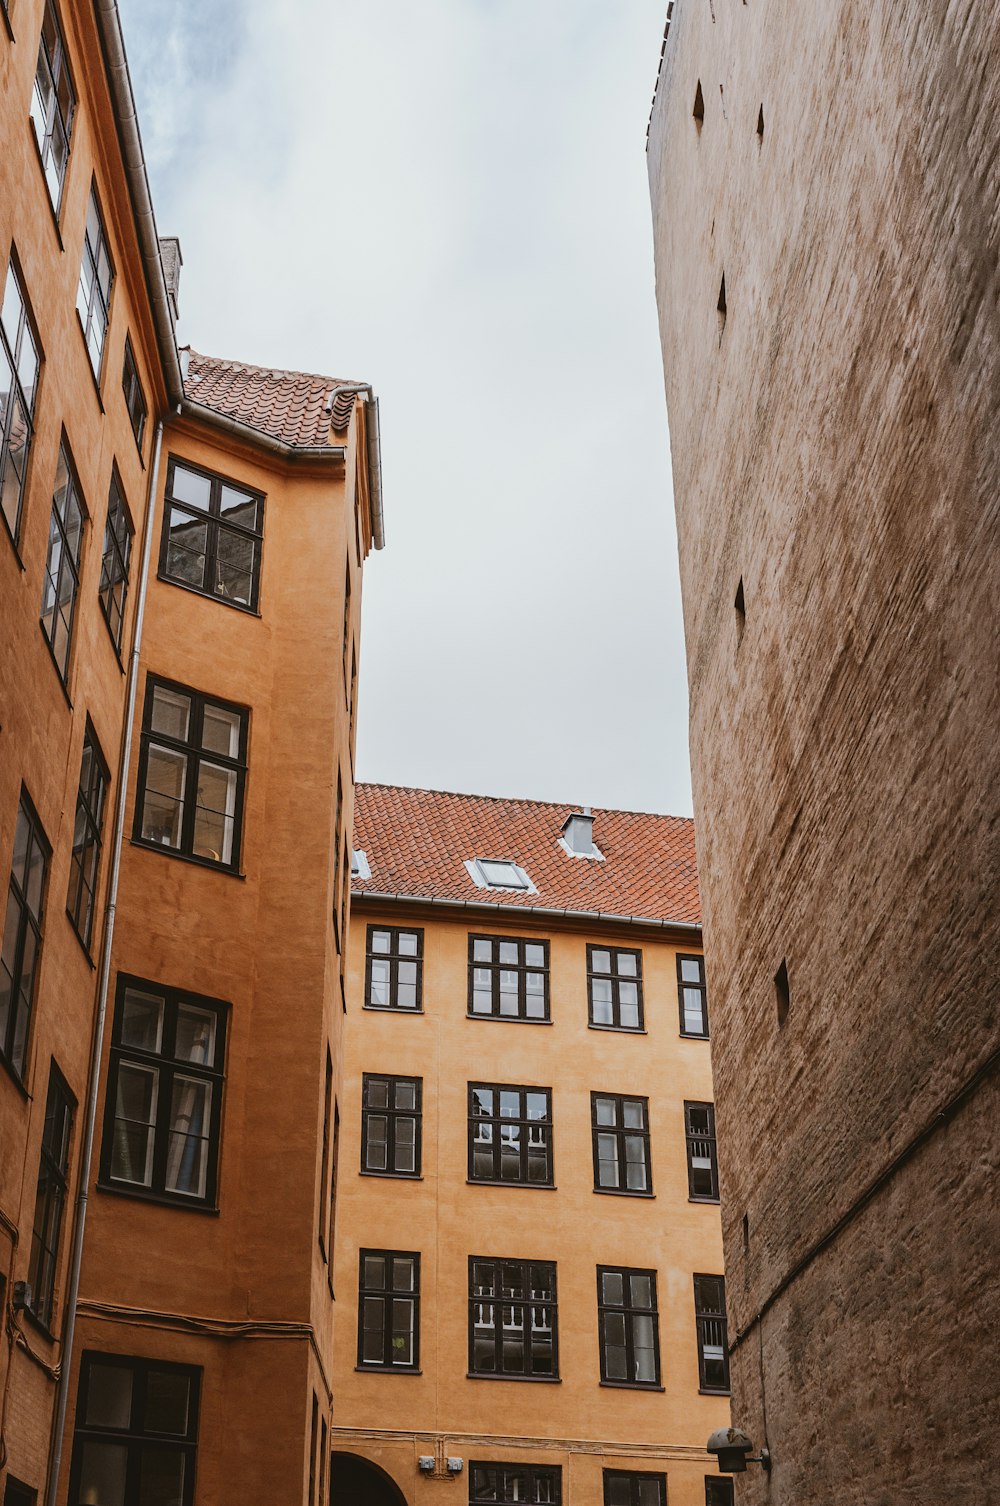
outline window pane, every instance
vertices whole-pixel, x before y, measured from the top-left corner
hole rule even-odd
[[[610,973],[611,969],[611,955],[609,951],[603,950],[594,950],[591,955],[591,962],[592,970],[596,973]]]
[[[175,1053],[177,1059],[208,1066],[215,1065],[217,1017],[214,1011],[203,1010],[190,1005],[180,1004],[178,1008]]]
[[[499,946],[499,962],[503,965],[515,965],[519,962],[518,947],[516,942],[512,942],[502,941]]]
[[[638,1494],[638,1506],[661,1506],[662,1497],[659,1480],[647,1478],[640,1478],[638,1482],[639,1489]]]
[[[629,1190],[647,1191],[647,1178],[645,1158],[645,1143],[642,1138],[634,1136],[625,1136],[626,1165],[626,1182]]]
[[[616,1475],[607,1477],[606,1490],[607,1506],[632,1506],[630,1479],[626,1476]]]
[[[204,1198],[206,1187],[212,1089],[211,1083],[179,1076],[174,1079],[168,1140],[165,1185],[167,1190]]]
[[[400,932],[398,935],[398,951],[401,956],[416,956],[418,952],[418,937],[416,933],[406,932]]]
[[[125,1445],[99,1443],[86,1441],[81,1448],[80,1502],[96,1502],[101,1506],[127,1506],[125,1497],[127,1452]]]
[[[404,1117],[398,1119],[396,1124],[395,1147],[395,1170],[403,1172],[411,1172],[415,1170],[415,1121],[411,1118]]]
[[[396,1256],[393,1261],[392,1282],[394,1291],[413,1291],[415,1286],[415,1275],[414,1260]]]
[[[135,1048],[157,1053],[161,1050],[164,1000],[129,988],[124,995],[121,1034],[122,1044]]]
[[[217,543],[215,592],[227,600],[249,605],[252,599],[252,586],[257,554],[257,547],[254,540],[231,529],[219,526]]]
[[[639,1100],[624,1099],[622,1104],[623,1124],[625,1128],[636,1129],[644,1129],[645,1122],[644,1104]]]
[[[256,498],[228,484],[223,484],[220,489],[220,514],[226,515],[243,526],[251,529],[256,523],[256,512],[258,504]]]
[[[598,1137],[598,1158],[599,1186],[616,1188],[619,1184],[618,1142],[617,1136],[601,1134]]]
[[[492,944],[489,940],[483,939],[476,939],[474,943],[473,956],[475,961],[491,962],[492,958]]]
[[[389,1081],[384,1078],[369,1078],[366,1085],[366,1099],[368,1106],[375,1108],[387,1108],[389,1104]]]
[[[364,1258],[363,1281],[365,1288],[384,1289],[386,1285],[386,1265],[385,1256],[367,1255]]]
[[[146,1446],[141,1449],[139,1490],[135,1506],[180,1506],[184,1499],[185,1456],[180,1450]]]
[[[363,1304],[362,1356],[364,1361],[374,1363],[382,1363],[384,1356],[384,1327],[385,1305],[384,1299],[376,1297],[365,1297]]]
[[[625,952],[618,952],[616,956],[616,972],[621,977],[637,977],[637,959],[635,955]]]
[[[538,944],[526,943],[525,948],[525,964],[530,967],[540,968],[544,967],[545,959],[544,946]]]
[[[377,1005],[388,1006],[389,1002],[390,982],[390,964],[388,959],[373,958],[371,964],[371,975],[370,1002]]]
[[[613,1024],[613,1018],[611,982],[607,979],[593,978],[591,984],[592,1018],[595,1024]]]
[[[595,1103],[596,1122],[601,1125],[615,1126],[617,1122],[617,1109],[616,1100],[609,1098],[598,1098]]]
[[[632,1317],[633,1339],[635,1362],[635,1380],[655,1383],[656,1378],[655,1361],[655,1339],[653,1318],[649,1315],[639,1314]]]
[[[92,1361],[89,1367],[87,1389],[86,1422],[88,1426],[127,1430],[130,1425],[132,1401],[132,1371],[125,1366],[108,1364]]]
[[[166,561],[166,573],[172,577],[201,589],[205,583],[205,572],[207,555],[208,525],[206,521],[195,517],[176,507],[170,507],[168,522],[168,543]]]
[[[680,961],[680,975],[682,980],[686,982],[701,982],[701,964],[700,960],[692,959],[686,959]]]
[[[632,1273],[629,1278],[631,1305],[636,1308],[651,1309],[653,1305],[652,1292],[652,1281],[650,1275],[641,1273]]]
[[[624,1304],[624,1281],[621,1272],[615,1271],[604,1271],[602,1275],[602,1299],[604,1303],[619,1306]]]
[[[176,499],[193,504],[206,510],[209,506],[211,487],[211,483],[209,478],[175,463],[172,479],[171,492]]]
[[[241,720],[239,714],[208,703],[204,709],[202,746],[205,750],[235,759],[239,757]]]
[[[147,1377],[145,1413],[145,1429],[150,1432],[167,1433],[183,1436],[187,1435],[190,1392],[190,1378],[187,1374],[157,1370],[150,1370]]]
[[[180,847],[184,797],[186,788],[187,759],[185,755],[151,744],[148,750],[146,786],[143,805],[142,834],[143,839],[174,848]]]
[[[414,1109],[416,1105],[416,1084],[411,1081],[400,1081],[395,1084],[394,1095],[395,1108],[400,1109]]]
[[[190,698],[182,693],[168,689],[162,686],[155,686],[153,693],[153,697],[150,723],[152,730],[181,741],[188,740],[191,707]]]
[[[154,1129],[158,1096],[158,1071],[123,1062],[118,1069],[115,1124],[111,1163],[111,1177],[151,1186],[154,1142]]]
[[[394,1298],[392,1302],[392,1318],[393,1326],[391,1359],[394,1364],[412,1364],[414,1359],[413,1343],[414,1335],[414,1304],[411,1298]]]
[[[391,937],[390,933],[382,931],[374,931],[372,934],[371,948],[373,952],[388,953],[391,948]]]
[[[527,1092],[526,1097],[526,1118],[531,1119],[544,1119],[547,1115],[547,1094],[537,1092]]]
[[[198,798],[195,814],[192,851],[195,856],[206,857],[215,862],[230,863],[232,859],[237,783],[237,771],[202,762],[199,769]]]
[[[366,1169],[378,1171],[387,1170],[387,1147],[388,1121],[384,1115],[371,1114],[367,1120],[367,1156]]]

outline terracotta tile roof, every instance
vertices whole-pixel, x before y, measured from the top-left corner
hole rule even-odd
[[[193,350],[188,351],[185,397],[291,446],[333,446],[331,427],[338,432],[346,428],[353,405],[355,384],[316,374],[268,369],[242,362],[205,356]]]
[[[502,799],[375,784],[356,785],[354,847],[366,851],[372,878],[352,880],[352,893],[374,892],[464,900],[474,903],[550,907],[697,924],[701,921],[692,820],[685,818],[602,809],[594,810],[594,840],[605,862],[572,857],[558,844],[564,822],[579,807],[537,801]],[[538,893],[477,888],[463,862],[478,859],[513,860],[525,870]]]

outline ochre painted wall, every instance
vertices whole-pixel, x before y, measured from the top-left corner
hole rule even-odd
[[[689,1201],[683,1101],[712,1101],[710,1045],[679,1036],[676,954],[679,948],[654,935],[540,929],[536,920],[450,918],[404,905],[381,909],[356,895],[351,938],[344,1080],[342,1086],[336,1277],[337,1299],[334,1447],[377,1461],[397,1482],[409,1502],[431,1503],[443,1482],[417,1473],[416,1457],[438,1450],[461,1458],[561,1464],[565,1502],[601,1501],[601,1469],[615,1467],[666,1472],[671,1506],[703,1506],[707,1435],[729,1419],[728,1399],[699,1394],[692,1275],[722,1273],[719,1207]],[[468,1378],[468,1256],[554,1260],[557,1264],[559,1384]],[[468,1082],[473,1080],[552,1088],[554,1188],[468,1184]],[[356,1373],[359,1248],[411,1249],[421,1253],[420,1375]],[[662,1393],[600,1385],[596,1281],[598,1263],[657,1270]],[[550,939],[551,1025],[468,1017],[468,937],[472,933]],[[360,1174],[362,1073],[416,1075],[423,1079],[423,1179],[411,1181]],[[590,1091],[643,1095],[649,1098],[653,1198],[594,1193]],[[423,1014],[364,1008],[366,931],[372,922],[424,928]],[[587,941],[642,948],[646,1034],[588,1029]]]

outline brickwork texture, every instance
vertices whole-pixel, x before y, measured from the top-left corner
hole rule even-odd
[[[691,698],[691,751],[711,1006],[736,1420],[775,1455],[770,1478],[755,1466],[737,1484],[737,1501],[926,1506],[1000,1498],[997,1422],[1000,1222],[997,1210],[1000,766],[1000,555],[1000,283],[1000,5],[994,0],[684,0],[675,7],[654,101],[648,152]],[[787,1013],[774,979],[786,965]]]

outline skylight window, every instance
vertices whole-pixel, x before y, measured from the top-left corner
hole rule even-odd
[[[473,861],[466,861],[465,866],[470,876],[478,887],[536,892],[535,888],[525,870],[511,860],[478,859]]]

